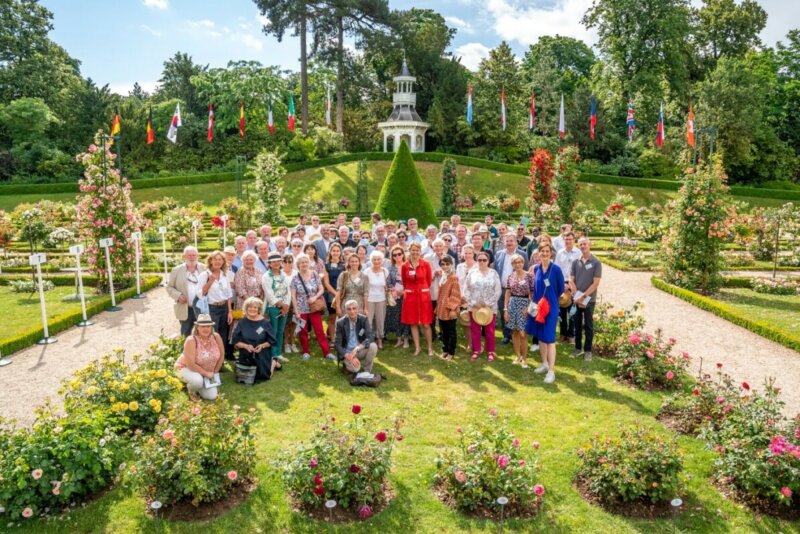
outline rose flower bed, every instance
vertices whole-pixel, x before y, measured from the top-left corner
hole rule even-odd
[[[672,354],[672,348],[676,342],[674,338],[664,341],[660,330],[657,330],[655,336],[648,333],[634,332],[618,347],[616,355],[618,360],[616,375],[619,379],[626,381],[642,389],[665,389],[670,390],[679,389],[687,381],[688,377],[686,370],[688,366],[690,357],[686,351],[679,355]]]

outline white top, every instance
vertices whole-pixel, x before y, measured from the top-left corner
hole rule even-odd
[[[363,271],[367,277],[369,285],[368,290],[368,302],[384,302],[386,299],[386,284],[388,273],[385,269],[382,269],[377,273],[370,268],[367,270]]]
[[[511,262],[511,257],[514,255],[507,252],[504,257],[503,272],[501,279],[501,284],[503,288],[507,287],[507,282],[510,275],[513,271],[512,263]]]
[[[482,304],[488,306],[496,315],[498,307],[498,301],[502,292],[499,276],[495,270],[490,268],[485,274],[478,269],[471,271],[468,275],[466,281],[466,295],[468,308],[471,312]]]
[[[558,252],[565,248],[564,240],[562,236],[560,235],[556,237],[552,240],[552,242],[553,248]]]
[[[289,305],[291,304],[291,294],[290,289],[291,277],[287,276],[282,269],[278,275],[273,275],[271,271],[266,272],[262,277],[262,287],[264,291],[265,299],[265,307],[268,306],[272,307],[277,306],[278,302]]]
[[[200,276],[203,274],[200,270],[199,266],[197,266],[194,272],[189,272],[188,267],[186,271],[187,283],[188,302],[190,306],[193,305],[195,299],[199,294],[200,290],[202,288],[199,284]]]
[[[269,271],[269,264],[268,260],[262,259],[261,257],[257,257],[255,263],[255,269],[258,271],[262,274],[268,271]]]
[[[440,257],[432,252],[422,258],[429,263],[431,268],[432,280],[430,288],[430,296],[433,301],[437,301],[438,297],[440,281],[440,277],[436,275],[436,271],[441,271],[440,262]],[[447,254],[446,252],[441,256],[443,257]]]
[[[467,275],[474,270],[478,268],[478,262],[474,260],[473,266],[467,272],[467,266],[465,262],[459,263],[456,267],[456,273],[459,283],[462,294],[464,294]]]
[[[206,295],[210,303],[226,301],[233,297],[233,291],[228,276],[222,272],[219,281],[213,282]],[[208,280],[211,273],[207,270],[199,274],[197,291],[201,292]]]
[[[567,279],[572,271],[572,265],[574,261],[580,258],[582,254],[578,249],[573,247],[572,251],[568,252],[565,247],[556,254],[555,262],[561,269],[563,273],[568,273],[564,275]]]

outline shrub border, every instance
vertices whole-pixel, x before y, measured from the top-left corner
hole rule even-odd
[[[50,280],[55,286],[60,287],[71,286],[75,284],[75,275],[68,275],[60,274],[58,275],[50,275],[52,276],[43,275],[43,280]],[[30,280],[30,276],[0,276],[0,286],[10,285],[10,281],[26,280]],[[98,277],[93,275],[86,275],[82,277],[84,286],[94,286],[98,281]]]
[[[43,328],[39,326],[27,329],[12,337],[0,341],[0,348],[4,355],[9,355],[34,344],[43,337]],[[58,333],[74,326],[82,319],[82,312],[79,308],[77,311],[61,314],[48,321],[48,330],[51,335]],[[109,308],[111,304],[110,296],[106,296],[86,304],[87,317],[93,316]],[[143,292],[158,286],[164,278],[153,276],[143,280],[141,287]],[[118,303],[135,296],[136,287],[131,287],[116,293],[116,299]]]
[[[695,293],[689,290],[672,285],[653,275],[650,282],[654,287],[683,300],[699,308],[709,312],[759,335],[793,350],[800,352],[800,337],[793,336],[766,323],[754,320],[728,306],[713,299]],[[729,279],[727,287],[742,287],[741,277]]]

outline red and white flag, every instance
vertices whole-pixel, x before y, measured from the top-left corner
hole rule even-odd
[[[559,134],[562,139],[565,138],[566,132],[565,118],[564,103],[564,97],[562,93],[561,98],[559,117]]]
[[[207,135],[207,141],[212,143],[214,136],[214,116],[213,103],[210,103],[209,106],[208,118]]]
[[[176,108],[168,130],[167,135],[168,140],[175,144],[177,141],[177,136],[178,128],[182,126],[182,122],[180,112],[180,105],[176,103]]]
[[[275,133],[275,127],[273,117],[272,106],[270,101],[268,112],[268,121],[267,128],[270,133],[273,134]]]
[[[501,122],[502,130],[505,131],[507,126],[506,107],[506,99],[505,88],[503,85],[501,93]]]
[[[695,129],[693,107],[691,103],[690,104],[687,122],[687,142],[690,147],[695,147]]]
[[[535,127],[535,95],[536,94],[532,93],[530,101],[529,118],[529,128],[530,132],[533,132]]]

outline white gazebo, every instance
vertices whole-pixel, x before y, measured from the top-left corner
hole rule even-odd
[[[400,145],[401,140],[405,140],[409,147],[411,152],[425,152],[425,134],[430,124],[423,121],[416,111],[416,95],[412,88],[417,78],[411,75],[404,59],[400,74],[393,78],[396,88],[393,98],[394,107],[390,116],[386,121],[378,123],[378,127],[383,131],[383,151],[387,153],[389,139],[391,138],[393,151],[397,151]]]

